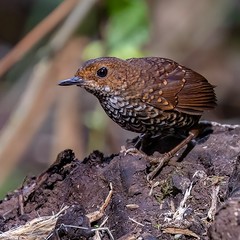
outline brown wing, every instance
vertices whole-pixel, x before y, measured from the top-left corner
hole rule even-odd
[[[142,72],[141,79],[144,79],[145,83],[145,87],[142,93],[142,101],[162,110],[172,110],[174,109],[180,112],[197,115],[201,115],[204,110],[213,109],[216,105],[216,99],[213,86],[201,75],[189,69],[182,66],[171,60],[163,58],[144,58],[140,59],[132,59],[129,61],[137,61],[142,68]]]
[[[178,103],[176,107],[177,110],[191,114],[201,114],[204,110],[208,110],[212,109],[216,107],[216,96],[214,90],[214,86],[211,85],[204,77],[193,71],[189,69],[185,69],[186,73],[184,78],[186,82],[181,90],[178,95]]]

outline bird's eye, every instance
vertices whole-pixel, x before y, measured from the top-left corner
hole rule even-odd
[[[102,78],[106,76],[108,72],[108,71],[106,67],[103,67],[97,70],[97,76],[98,76]]]

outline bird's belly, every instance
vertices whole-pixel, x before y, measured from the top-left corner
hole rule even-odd
[[[195,119],[191,120],[191,117],[188,116],[190,115],[177,113],[173,111],[169,112],[165,112],[144,103],[139,104],[139,102],[137,103],[131,102],[131,104],[127,101],[118,101],[114,99],[110,101],[102,101],[101,104],[103,108],[109,117],[115,122],[123,128],[130,131],[138,133],[148,133],[152,135],[163,133],[171,132],[175,129],[184,127],[188,128],[195,124]]]

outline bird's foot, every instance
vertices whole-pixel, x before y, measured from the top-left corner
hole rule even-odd
[[[189,132],[189,136],[171,150],[163,155],[162,157],[148,156],[144,153],[135,148],[130,148],[126,150],[126,147],[122,148],[121,152],[125,154],[130,154],[139,156],[148,160],[152,165],[157,164],[157,167],[151,172],[147,175],[147,181],[151,183],[151,181],[156,175],[163,167],[164,165],[168,164],[171,158],[181,149],[186,145],[199,134],[197,130],[193,130]]]
[[[133,147],[128,149],[127,150],[125,146],[122,146],[120,152],[124,154],[125,156],[128,154],[146,159],[151,165],[157,165],[154,170],[147,175],[147,179],[149,183],[162,168],[163,166],[167,164],[172,157],[172,155],[168,153],[166,153],[161,156],[149,156],[147,155],[143,152]]]
[[[147,176],[147,181],[151,183],[152,180],[156,175],[164,166],[165,164],[166,166],[172,157],[173,156],[169,153],[166,153],[164,154],[160,157],[156,157],[152,156],[150,158],[150,162],[153,166],[153,164],[157,164],[157,165]]]
[[[191,130],[189,133],[188,137],[185,139],[171,150],[163,155],[161,158],[158,158],[152,159],[151,163],[153,164],[157,164],[157,167],[151,172],[147,175],[147,178],[148,182],[152,182],[151,181],[155,176],[162,168],[164,165],[168,164],[172,157],[181,149],[189,143],[198,135],[199,131],[197,130]]]
[[[134,147],[133,147],[126,149],[126,148],[125,146],[121,146],[121,148],[120,153],[124,154],[125,157],[127,154],[138,156],[143,158],[147,158],[150,157],[146,155],[146,154]]]

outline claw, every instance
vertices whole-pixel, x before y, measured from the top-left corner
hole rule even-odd
[[[120,152],[124,154],[125,157],[127,154],[135,156],[139,156],[145,158],[149,157],[144,153],[140,151],[136,148],[134,147],[132,147],[128,149],[127,150],[125,146],[123,146],[122,145],[121,150]]]

